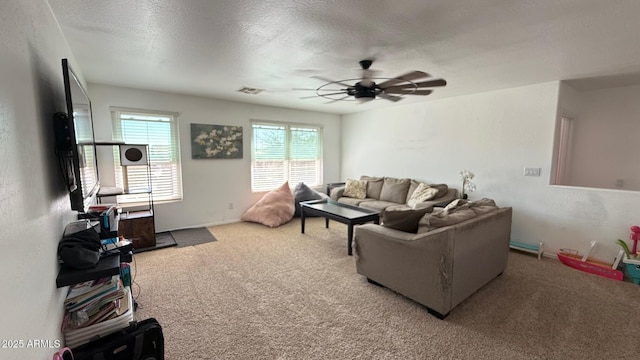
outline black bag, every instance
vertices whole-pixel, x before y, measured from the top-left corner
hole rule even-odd
[[[63,237],[60,241],[58,247],[58,255],[63,261],[64,267],[75,269],[86,269],[93,268],[100,261],[100,254],[101,242],[98,234],[94,228],[89,228]]]
[[[125,329],[72,349],[74,360],[164,360],[164,340],[161,327],[155,318],[150,318],[139,322]]]

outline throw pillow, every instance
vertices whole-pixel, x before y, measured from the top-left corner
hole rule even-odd
[[[392,202],[400,204],[406,203],[406,199],[410,184],[411,179],[401,179],[391,178],[385,177],[381,191],[379,200]]]
[[[386,210],[382,216],[382,226],[406,232],[415,233],[417,232],[420,219],[433,209],[430,206],[429,208],[420,209],[416,210],[412,209],[398,210]]]
[[[456,199],[444,208],[425,215],[419,222],[419,233],[431,231],[440,227],[454,225],[480,215],[499,209],[494,200],[485,198],[472,202],[462,199]]]
[[[379,199],[383,184],[384,179],[385,178],[381,177],[361,176],[360,180],[367,180],[367,186],[366,197],[373,199]]]
[[[452,201],[451,201],[448,205],[441,210],[445,214],[449,214],[463,209],[467,209],[471,206],[471,202],[469,200],[465,199],[456,199]]]
[[[271,227],[277,227],[291,220],[294,213],[294,198],[287,181],[282,186],[265,194],[261,199],[244,213],[240,220],[259,223]]]
[[[345,186],[345,189],[343,195],[347,197],[362,199],[366,198],[367,192],[366,193],[367,187],[367,180],[361,180],[347,179]]]
[[[302,182],[294,187],[295,208],[294,217],[299,217],[301,212],[299,203],[302,201],[320,200],[329,196],[327,196],[314,190]]]
[[[418,181],[411,179],[409,189],[407,193],[407,197],[405,203],[408,203],[410,197],[413,193],[417,187],[420,183]]]
[[[438,193],[438,189],[430,187],[430,186],[424,183],[420,183],[410,197],[407,203],[410,207],[415,208],[416,204],[424,202],[433,198]]]
[[[443,196],[447,194],[449,189],[447,184],[429,184],[430,187],[438,189],[438,193],[434,196],[434,199],[436,199]]]

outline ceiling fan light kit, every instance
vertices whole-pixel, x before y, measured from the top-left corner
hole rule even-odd
[[[373,71],[369,69],[374,61],[365,59],[359,62],[362,69],[362,77],[355,79],[333,80],[318,76],[316,78],[327,82],[327,83],[315,89],[297,89],[300,90],[312,90],[316,92],[316,96],[308,96],[303,98],[323,97],[333,102],[346,100],[351,101],[365,102],[380,98],[395,102],[399,101],[406,95],[412,95],[425,96],[430,94],[434,91],[426,88],[446,86],[447,82],[443,79],[435,79],[417,82],[415,81],[430,77],[430,75],[421,71],[412,71],[400,76],[392,78],[376,78],[372,76]],[[345,88],[335,89],[339,86],[343,86]],[[355,81],[355,84],[351,85],[348,83]],[[381,82],[376,84],[376,80]]]

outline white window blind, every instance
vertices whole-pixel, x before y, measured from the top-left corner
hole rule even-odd
[[[123,141],[128,144],[148,144],[149,160],[151,171],[151,188],[154,201],[170,201],[182,199],[181,169],[180,163],[179,144],[176,114],[156,113],[112,108],[113,128],[114,140]],[[114,149],[114,157],[116,181],[116,185],[120,187],[127,187],[132,192],[149,188],[146,166],[128,166],[127,171],[127,186],[124,186],[123,168],[120,164],[119,150],[117,145]],[[139,196],[132,196],[122,197],[121,202],[143,202],[147,200],[146,193]]]
[[[322,184],[322,138],[321,128],[317,126],[261,122],[252,122],[252,191],[267,191],[278,187],[288,180],[291,187],[300,182],[303,182],[310,186],[317,186]]]

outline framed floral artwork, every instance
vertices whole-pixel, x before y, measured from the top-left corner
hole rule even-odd
[[[243,130],[242,126],[195,124],[191,123],[191,130],[192,159],[238,159],[243,158]]]

